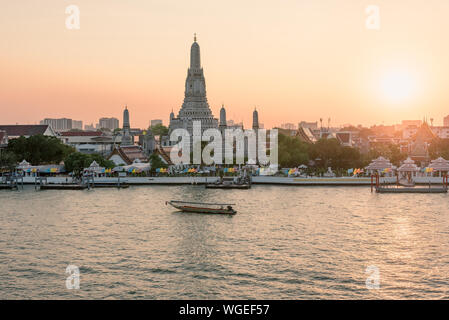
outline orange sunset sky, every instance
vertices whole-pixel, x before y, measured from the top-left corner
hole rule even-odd
[[[95,124],[100,117],[117,117],[121,120],[124,104],[129,106],[132,127],[147,127],[150,119],[162,119],[166,124],[172,107],[176,115],[183,101],[184,85],[194,33],[198,33],[209,103],[216,118],[221,104],[225,103],[228,118],[250,125],[252,109],[257,105],[260,120],[267,128],[276,125],[331,118],[331,125],[354,124],[393,124],[405,119],[435,118],[435,124],[442,124],[442,118],[449,114],[449,0],[282,0],[278,1],[152,0],[39,0],[1,1],[0,12],[0,124],[35,123],[46,117],[67,117]],[[80,7],[80,30],[67,30],[65,8],[72,3]],[[368,5],[377,5],[380,9],[380,30],[370,30],[365,27],[367,16],[365,10]]]

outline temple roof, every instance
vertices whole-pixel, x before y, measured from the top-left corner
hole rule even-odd
[[[109,160],[114,155],[118,155],[125,163],[129,165],[133,163],[136,159],[138,159],[143,162],[148,160],[146,156],[145,156],[140,147],[131,145],[132,146],[122,146],[116,147],[108,158]]]
[[[425,121],[418,130],[414,137],[413,136],[413,140],[418,141],[422,141],[429,142],[436,138],[436,136],[432,131],[428,124]]]

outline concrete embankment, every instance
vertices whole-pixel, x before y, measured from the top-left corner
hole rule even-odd
[[[288,177],[262,176],[257,176],[253,178],[253,184],[258,185],[280,185],[303,186],[369,186],[371,183],[371,178],[367,177],[355,178],[351,177],[329,178],[310,178]],[[120,184],[139,185],[190,185],[212,183],[216,182],[219,177],[120,177]],[[415,180],[417,184],[442,184],[442,178],[436,177],[417,177]],[[119,180],[115,177],[99,177],[94,179],[94,183],[109,185],[117,185]],[[53,184],[58,184],[71,183],[72,181],[70,177],[48,177],[47,182]],[[396,184],[396,178],[394,177],[381,178],[381,184]],[[24,184],[35,184],[35,178],[33,177],[24,177]]]

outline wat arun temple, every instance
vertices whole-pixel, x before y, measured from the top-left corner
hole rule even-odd
[[[219,129],[223,135],[225,129],[243,129],[243,125],[236,124],[229,127],[226,120],[226,111],[223,105],[220,111],[220,119],[215,118],[208,103],[206,92],[206,86],[204,74],[201,64],[200,48],[195,35],[193,44],[191,45],[190,58],[190,66],[187,71],[187,77],[185,83],[185,94],[183,103],[176,118],[173,110],[170,115],[169,132],[167,136],[162,137],[161,142],[162,147],[169,148],[178,143],[177,141],[170,141],[170,136],[173,131],[177,129],[184,129],[188,131],[191,137],[193,137],[193,123],[197,121],[201,122],[201,134],[208,129]],[[256,133],[259,128],[258,111],[254,109],[252,128]]]
[[[210,128],[214,128],[218,129],[218,119],[214,118],[214,117],[207,101],[205,79],[200,57],[200,47],[196,40],[196,34],[191,48],[190,57],[190,66],[187,72],[187,76],[185,84],[185,94],[184,101],[177,117],[175,117],[173,111],[170,115],[170,120],[169,129],[170,133],[174,130],[180,128],[186,129],[192,136],[193,130],[193,121],[201,121],[201,131],[203,132]]]

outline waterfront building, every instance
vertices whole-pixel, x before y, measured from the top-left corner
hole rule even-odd
[[[99,119],[98,127],[101,129],[102,128],[108,129],[112,131],[119,128],[119,121],[118,119],[113,117],[109,118],[104,117]]]
[[[401,177],[408,177],[408,181],[409,180],[414,176],[417,176],[418,171],[419,173],[419,169],[418,167],[413,160],[412,160],[409,156],[397,170]]]
[[[120,144],[121,140],[121,136],[115,136],[99,131],[71,131],[67,132],[60,132],[60,138],[64,143],[73,147],[79,152],[89,154],[97,153],[101,154],[105,156],[111,153],[114,148],[114,144]]]
[[[17,138],[23,136],[27,138],[31,136],[38,135],[51,136],[56,137],[57,135],[51,126],[47,124],[41,125],[0,125],[0,130],[5,131],[9,139],[9,140]]]
[[[370,175],[375,174],[375,173],[380,174],[383,172],[387,172],[389,174],[388,175],[392,176],[394,167],[389,160],[381,156],[376,159],[372,160],[371,162],[365,169]]]
[[[39,123],[43,125],[45,125],[43,124],[50,125],[56,132],[68,131],[72,129],[73,129],[73,120],[68,118],[60,118],[56,119],[50,118],[46,118]]]
[[[438,172],[439,176],[446,175],[449,171],[449,161],[441,157],[438,158],[434,160],[432,160],[429,166],[433,171]]]
[[[201,133],[210,128],[218,128],[218,120],[213,115],[208,103],[206,93],[206,86],[205,79],[200,57],[200,48],[195,35],[193,45],[192,43],[190,54],[190,66],[187,72],[187,77],[185,83],[185,94],[184,101],[178,114],[175,118],[173,111],[170,115],[169,134],[174,130],[180,128],[186,129],[192,137],[193,131],[193,121],[201,121]]]

